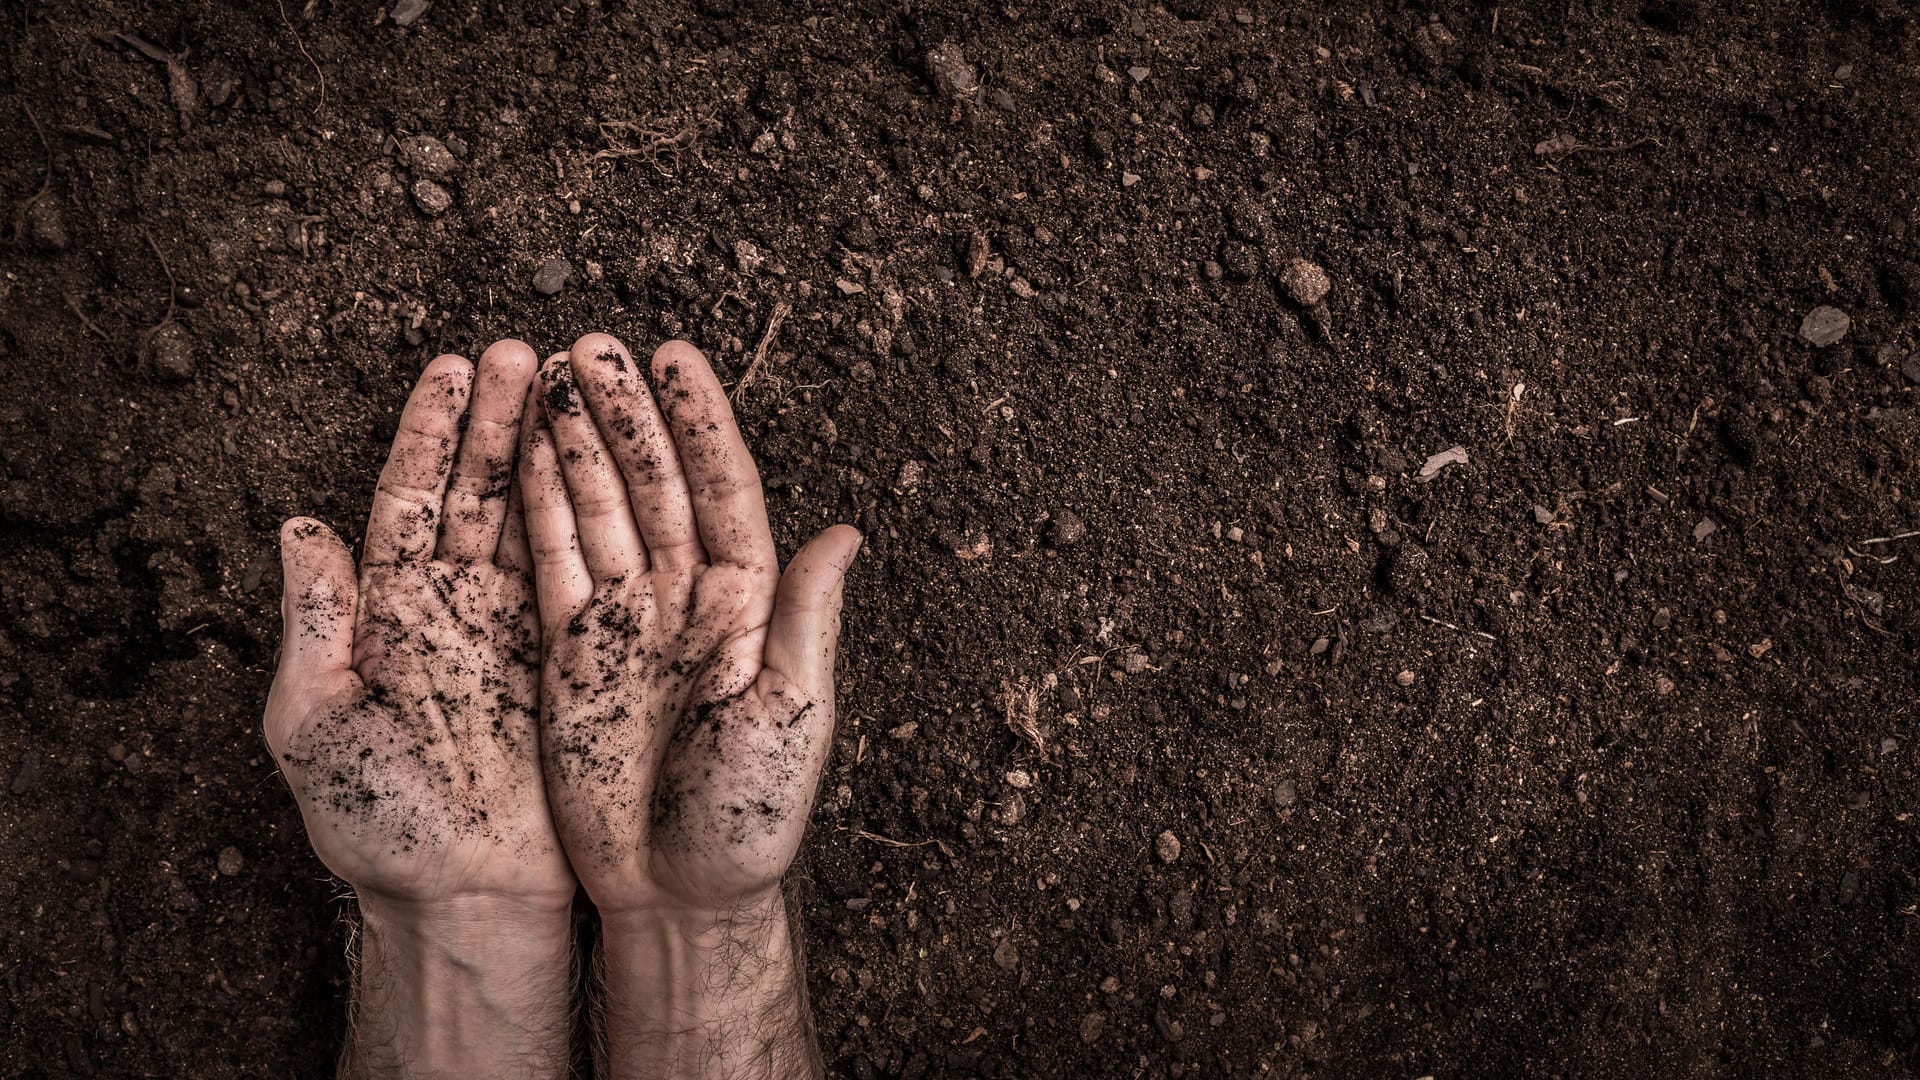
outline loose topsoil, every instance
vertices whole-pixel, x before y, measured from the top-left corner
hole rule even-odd
[[[404,393],[427,357],[517,335],[548,351],[602,328],[641,348],[681,335],[712,351],[760,462],[783,551],[831,521],[855,522],[870,539],[848,589],[839,739],[795,879],[823,1048],[836,1074],[867,1076],[1911,1075],[1920,1067],[1916,461],[1920,373],[1920,19],[1902,1],[1502,3],[822,4],[803,12],[771,0],[507,2],[368,3],[61,3],[7,5],[0,188],[0,856],[0,1071],[12,1077],[326,1075],[343,1030],[343,911],[257,733],[278,634],[276,524],[310,512],[357,538]]]

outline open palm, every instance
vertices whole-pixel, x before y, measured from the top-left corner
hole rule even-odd
[[[362,892],[406,901],[484,895],[556,907],[568,903],[576,886],[554,832],[538,767],[537,682],[539,627],[532,599],[531,558],[518,509],[510,506],[514,455],[535,357],[525,344],[506,340],[487,350],[476,370],[460,356],[441,356],[427,367],[409,400],[379,482],[358,574],[347,547],[320,522],[299,517],[283,526],[285,644],[265,713],[265,736],[299,802],[314,847],[328,868]]]
[[[721,387],[700,352],[684,342],[670,342],[652,357],[655,394],[623,345],[606,335],[589,335],[541,367],[520,468],[546,652],[541,675],[543,761],[555,823],[574,870],[603,914],[648,909],[733,910],[768,896],[794,857],[814,796],[833,727],[833,669],[841,580],[860,543],[857,531],[841,525],[819,534],[780,574],[756,471]]]

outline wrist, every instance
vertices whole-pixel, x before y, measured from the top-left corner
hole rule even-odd
[[[361,899],[360,963],[356,971],[353,1025],[343,1076],[494,1076],[533,1077],[565,1075],[569,1054],[573,935],[569,912],[490,896],[423,902],[368,896]]]
[[[602,913],[601,963],[606,985],[608,1073],[614,1077],[818,1076],[820,1070],[796,947],[782,898],[777,891],[738,908],[723,911],[670,907]]]

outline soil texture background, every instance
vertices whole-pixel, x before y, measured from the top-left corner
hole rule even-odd
[[[404,394],[427,358],[517,335],[544,353],[601,328],[641,349],[683,335],[712,353],[760,463],[783,552],[835,520],[867,531],[845,614],[839,736],[795,881],[823,1049],[839,1076],[1885,1076],[1920,1070],[1920,571],[1920,15],[1899,0],[1442,3],[839,3],[463,0],[105,3],[21,1],[0,14],[0,856],[0,1073],[11,1076],[326,1076],[343,1031],[342,894],[313,857],[257,729],[279,634],[276,526],[308,512],[357,539]]]

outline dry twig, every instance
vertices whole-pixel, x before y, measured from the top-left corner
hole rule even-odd
[[[731,400],[738,400],[745,391],[764,374],[773,343],[784,321],[792,310],[792,304],[785,300],[778,300],[775,304],[770,314],[763,334],[754,352],[751,362],[729,395]]]

